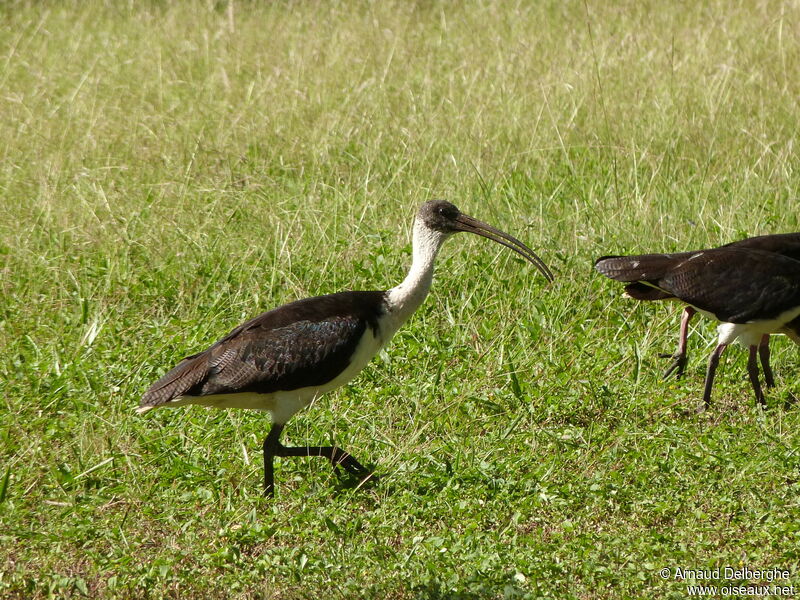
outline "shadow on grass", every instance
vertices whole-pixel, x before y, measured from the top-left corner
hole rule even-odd
[[[361,490],[368,491],[378,489],[381,484],[381,477],[373,471],[367,476],[363,478],[347,473],[339,475],[334,478],[333,490],[338,494],[346,491]]]

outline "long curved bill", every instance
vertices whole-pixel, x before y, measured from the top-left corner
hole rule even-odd
[[[527,246],[519,240],[508,234],[494,227],[462,213],[456,217],[457,229],[461,231],[470,232],[494,241],[514,251],[522,256],[536,267],[544,276],[550,282],[554,281],[554,277],[551,271],[539,257]]]

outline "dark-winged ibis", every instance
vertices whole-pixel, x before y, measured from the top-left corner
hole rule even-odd
[[[348,291],[298,300],[271,310],[244,323],[205,350],[184,359],[146,391],[137,410],[142,413],[158,407],[173,407],[195,404],[209,407],[253,409],[270,412],[273,424],[263,443],[265,495],[274,495],[274,457],[319,456],[363,480],[372,474],[350,454],[336,446],[284,446],[279,439],[288,419],[318,397],[345,384],[356,376],[418,308],[428,294],[432,281],[435,260],[443,242],[457,232],[469,232],[488,238],[518,253],[537,267],[549,282],[553,279],[552,273],[538,256],[519,240],[487,224],[462,213],[451,203],[437,200],[424,203],[417,213],[413,228],[412,265],[405,279],[398,285],[386,291]]]
[[[705,382],[702,409],[709,407],[714,377],[721,354],[728,345],[737,340],[749,349],[748,374],[758,403],[764,407],[765,403],[759,380],[758,357],[760,348],[767,385],[775,384],[768,360],[768,335],[781,332],[800,344],[800,262],[782,254],[752,247],[743,247],[736,245],[684,253],[601,257],[594,265],[600,273],[612,279],[626,283],[626,291],[629,296],[644,300],[674,299],[683,302],[691,311],[682,320],[680,352],[685,352],[685,332],[692,314],[696,311],[719,321],[717,346],[710,355]]]

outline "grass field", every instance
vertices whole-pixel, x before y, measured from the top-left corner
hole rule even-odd
[[[0,414],[0,598],[462,598],[686,598],[688,582],[675,579],[674,568],[785,568],[800,595],[800,410],[787,401],[800,392],[798,350],[784,337],[772,344],[778,386],[768,394],[769,411],[755,410],[741,348],[725,353],[711,410],[702,416],[688,414],[700,401],[706,358],[716,337],[713,323],[697,318],[684,380],[660,381],[677,336],[678,306],[636,304],[591,269],[594,257],[610,253],[680,250],[719,244],[754,234],[799,230],[800,5],[796,2],[312,2],[93,2],[11,2],[0,4]],[[262,499],[260,445],[270,423],[264,414],[187,408],[134,415],[143,390],[182,357],[204,348],[245,319],[292,299],[346,289],[383,289],[400,282],[410,262],[410,224],[419,203],[438,196],[528,242],[558,275],[552,285],[510,252],[471,236],[456,237],[443,248],[431,296],[387,349],[351,384],[325,397],[289,422],[287,443],[338,443],[378,472],[381,482],[361,488],[335,477],[322,460],[278,460],[276,500]]]

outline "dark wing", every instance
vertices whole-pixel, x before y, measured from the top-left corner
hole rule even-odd
[[[165,403],[179,396],[204,396],[218,394],[249,392],[264,393],[321,385],[335,378],[348,364],[368,325],[365,320],[350,316],[338,316],[319,321],[301,320],[281,327],[264,329],[258,327],[240,328],[202,353],[186,358],[146,391],[139,407],[154,407]]]
[[[658,281],[658,287],[673,294],[679,299],[695,307],[711,313],[723,322],[743,323],[774,318],[787,310],[800,306],[800,262],[781,255],[757,250],[734,248],[721,248],[702,252],[674,267]]]
[[[625,282],[644,281],[654,281],[660,278],[678,263],[700,252],[707,252],[707,249],[687,252],[651,254],[620,256],[605,256],[598,259],[595,263],[595,268],[602,274],[612,279]],[[800,233],[785,233],[751,237],[724,245],[717,249],[731,248],[736,249],[750,249],[780,254],[800,261]]]
[[[368,327],[377,335],[379,318],[385,311],[385,294],[378,291],[350,291],[298,300],[262,314],[241,325],[203,352],[186,358],[147,390],[140,403],[140,411],[163,404],[182,395],[198,396],[245,392],[264,393],[321,385],[334,379],[348,364],[355,349]]]
[[[800,233],[786,233],[782,234],[774,234],[752,237],[722,246],[722,248],[742,248],[759,250],[781,254],[788,257],[796,260],[800,260]]]

